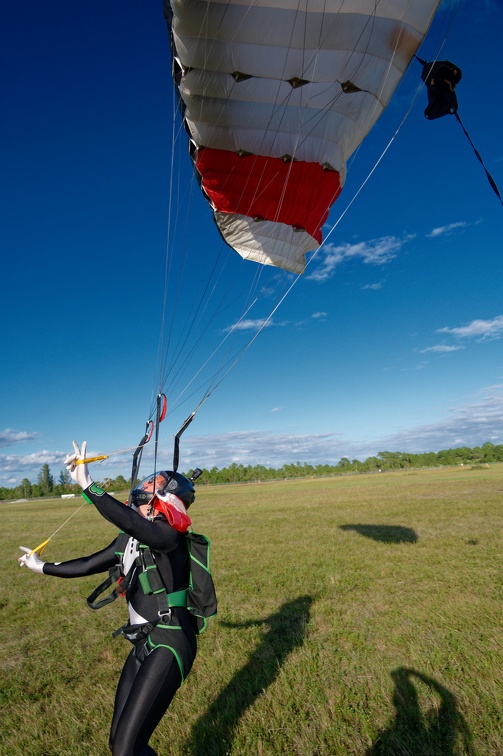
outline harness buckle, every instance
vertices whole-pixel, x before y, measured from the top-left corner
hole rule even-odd
[[[170,623],[172,612],[170,607],[167,612],[162,611],[158,610],[158,615],[160,619],[160,622],[166,623]]]

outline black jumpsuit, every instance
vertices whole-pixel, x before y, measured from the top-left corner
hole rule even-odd
[[[170,621],[164,620],[149,634],[148,638],[137,643],[126,660],[117,689],[109,743],[113,756],[137,756],[156,753],[148,746],[148,741],[181,684],[190,670],[196,654],[196,638],[190,614],[185,607],[171,609]],[[189,555],[184,536],[169,525],[162,515],[150,521],[112,497],[94,484],[84,491],[85,498],[92,502],[103,516],[130,536],[123,557],[125,572],[134,560],[139,542],[150,547],[168,593],[187,587],[189,576]],[[115,539],[108,547],[89,556],[60,563],[45,563],[43,569],[45,574],[66,578],[86,576],[106,571],[123,559],[116,551]],[[144,594],[135,572],[126,594],[131,625],[159,620],[157,596]]]

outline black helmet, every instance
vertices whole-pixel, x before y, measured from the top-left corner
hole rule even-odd
[[[160,471],[146,478],[137,485],[131,493],[130,500],[130,504],[137,507],[150,502],[155,493],[172,493],[178,497],[183,503],[187,510],[195,498],[195,490],[191,481],[179,473],[168,471]]]

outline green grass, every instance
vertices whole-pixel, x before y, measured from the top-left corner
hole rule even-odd
[[[303,755],[390,754],[394,755],[503,754],[503,700],[502,515],[503,465],[486,468],[455,468],[209,488],[200,485],[192,513],[195,529],[211,537],[212,563],[219,599],[219,614],[201,638],[195,667],[151,740],[160,755],[191,754],[198,756],[281,754]],[[67,581],[35,575],[17,566],[18,545],[34,546],[55,530],[78,505],[78,500],[0,504],[3,534],[1,613],[2,639],[0,754],[32,756],[105,755],[115,687],[129,643],[111,638],[111,631],[124,622],[125,605],[117,603],[94,614],[85,606],[85,598],[100,578]],[[86,505],[52,541],[43,557],[59,562],[106,546],[116,531]]]

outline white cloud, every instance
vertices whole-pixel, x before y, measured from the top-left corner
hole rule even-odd
[[[490,320],[475,320],[464,326],[451,328],[445,327],[438,330],[438,333],[445,333],[450,334],[460,339],[477,337],[479,341],[491,339],[497,339],[503,337],[503,316],[498,316]]]
[[[321,258],[316,257],[317,266],[307,277],[308,279],[323,282],[331,278],[334,274],[336,267],[345,262],[352,260],[358,260],[366,264],[379,265],[387,264],[396,257],[406,242],[414,237],[407,235],[401,238],[393,236],[387,236],[365,242],[351,243],[343,243],[338,245],[326,244],[320,251]]]
[[[365,290],[378,290],[382,288],[382,283],[376,283],[372,284],[367,284],[362,287],[364,291]]]
[[[0,486],[4,485],[13,486],[19,484],[24,477],[28,478],[32,483],[36,482],[38,474],[44,464],[48,464],[55,479],[59,476],[60,470],[64,469],[63,461],[68,452],[56,451],[43,449],[26,455],[6,454],[0,454]],[[129,456],[115,456],[108,463],[93,466],[95,480],[102,480],[107,476],[116,477],[119,473],[112,466],[116,466],[126,461],[128,473],[125,477],[129,475],[130,460]],[[87,457],[97,456],[100,452],[87,449]],[[123,464],[120,473],[124,475]]]
[[[456,222],[443,226],[434,228],[427,236],[429,238],[435,238],[439,236],[447,235],[451,234],[454,230],[464,229],[470,225],[466,222]]]
[[[198,465],[202,467],[225,467],[233,461],[246,465],[262,464],[269,467],[278,467],[286,463],[303,462],[316,463],[336,463],[342,456],[364,460],[384,449],[415,452],[436,451],[461,445],[471,447],[490,441],[497,444],[503,443],[503,384],[486,388],[467,401],[447,410],[444,416],[432,423],[411,427],[395,433],[372,439],[349,439],[337,433],[303,434],[274,434],[263,431],[244,431],[212,437],[194,437],[187,440],[183,452],[185,469]]]
[[[448,410],[447,414],[436,422],[407,429],[381,439],[379,449],[391,449],[414,452],[433,451],[460,446],[472,447],[489,441],[498,444],[503,443],[503,384],[499,384],[484,389],[465,403],[455,406]]]
[[[271,412],[274,413],[281,412],[282,410],[282,408],[280,407],[275,407],[271,409]]]
[[[276,323],[274,323],[272,319],[267,321],[266,317],[262,319],[245,319],[225,328],[223,332],[240,331],[258,331],[266,326],[268,328],[274,325],[279,325]]]
[[[314,319],[324,319],[327,317],[327,313],[325,312],[316,312],[311,315],[311,317]]]
[[[314,464],[337,463],[342,456],[363,460],[382,450],[392,450],[416,453],[441,450],[458,446],[475,446],[490,441],[496,444],[503,444],[503,383],[485,388],[465,402],[449,408],[444,416],[431,423],[407,428],[394,433],[374,438],[349,439],[341,434],[329,432],[297,434],[250,430],[214,435],[187,437],[181,447],[180,470],[188,471],[196,466],[209,468],[229,466],[232,462],[245,465],[261,464],[276,468],[288,463],[305,462]],[[37,453],[24,456],[0,455],[0,485],[14,486],[25,476],[35,483],[40,467],[47,462],[56,478],[63,465],[64,452],[43,450]],[[125,458],[128,467],[118,466],[122,459],[115,456],[114,460],[93,467],[94,478],[101,481],[106,475],[115,477],[120,473],[128,477],[130,460]],[[161,449],[158,455],[158,468],[170,469],[172,461],[172,449]],[[143,469],[149,470],[153,464],[154,450],[145,447]]]
[[[23,476],[29,477],[29,473],[33,475],[33,470],[39,470],[43,464],[57,464],[62,465],[66,454],[62,452],[45,450],[45,449],[38,452],[27,455],[0,455],[0,480],[6,473],[10,474],[15,473]]]
[[[332,433],[310,434],[275,434],[265,431],[252,430],[225,434],[213,437],[194,437],[187,440],[183,449],[184,463],[186,469],[196,465],[208,468],[215,467],[224,467],[232,463],[247,465],[262,464],[269,467],[278,467],[286,463],[325,460],[330,456],[335,462],[339,457],[340,435]]]
[[[0,447],[6,447],[22,442],[32,440],[38,438],[39,434],[33,433],[29,433],[25,431],[16,431],[12,429],[8,428],[0,432]]]
[[[428,352],[443,353],[447,353],[464,349],[464,347],[460,346],[452,346],[443,344],[439,344],[418,351],[423,354]]]

